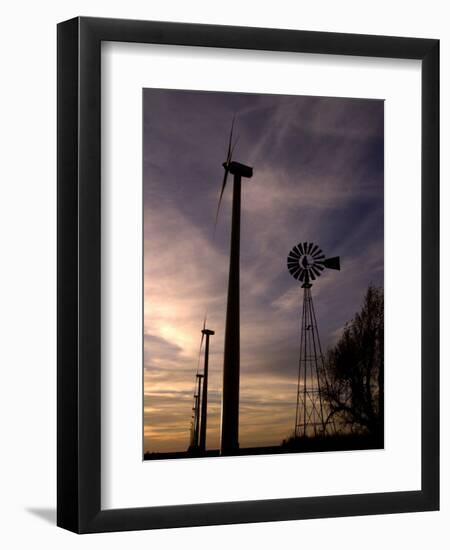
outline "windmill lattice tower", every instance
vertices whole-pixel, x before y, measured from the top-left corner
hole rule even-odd
[[[296,412],[294,436],[297,438],[323,436],[335,432],[334,420],[329,421],[329,412],[324,397],[328,384],[315,311],[311,291],[312,284],[322,273],[325,268],[340,270],[340,257],[326,258],[321,249],[316,244],[304,242],[293,247],[287,258],[287,266],[290,274],[302,284],[303,296],[300,337],[300,346]]]

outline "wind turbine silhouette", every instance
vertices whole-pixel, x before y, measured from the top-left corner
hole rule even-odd
[[[207,409],[208,393],[209,348],[210,346],[210,336],[214,336],[215,332],[206,328],[206,313],[203,324],[201,340],[199,350],[196,378],[194,393],[194,405],[192,408],[191,432],[190,441],[188,452],[206,454]],[[204,357],[203,373],[200,373],[200,364],[203,341],[206,336],[206,341]]]
[[[221,455],[235,455],[239,448],[239,394],[240,372],[240,238],[241,204],[241,178],[251,178],[253,174],[253,168],[233,160],[233,154],[237,141],[233,142],[233,136],[235,117],[233,117],[228,143],[226,159],[223,163],[224,173],[218,204],[215,223],[216,227],[221,204],[229,174],[233,174],[233,190],[229,270],[224,355],[221,433]]]

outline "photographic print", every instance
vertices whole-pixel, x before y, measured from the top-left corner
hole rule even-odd
[[[143,89],[143,350],[144,408],[143,455],[145,460],[355,450],[384,448],[384,100],[159,89]]]

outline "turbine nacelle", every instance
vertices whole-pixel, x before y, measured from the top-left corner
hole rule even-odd
[[[241,177],[250,178],[253,176],[253,168],[238,162],[234,161],[224,162],[223,165],[224,169],[229,172],[233,175],[240,175]]]

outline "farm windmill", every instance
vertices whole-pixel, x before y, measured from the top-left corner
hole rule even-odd
[[[241,210],[241,184],[242,178],[251,178],[253,174],[253,168],[232,160],[234,148],[236,144],[233,140],[234,118],[233,119],[229,137],[227,154],[225,162],[223,163],[224,173],[216,215],[216,225],[223,195],[226,187],[229,173],[233,175],[233,190],[229,271],[225,337],[223,379],[222,413],[221,432],[221,455],[234,455],[239,447],[238,431],[239,427],[239,394],[240,372],[240,293],[239,289],[240,281],[240,232]]]
[[[321,275],[325,268],[340,270],[340,257],[326,258],[321,249],[313,243],[303,242],[293,247],[287,258],[287,266],[290,273],[295,279],[302,283],[303,295],[303,304],[301,324],[299,368],[298,377],[296,414],[294,436],[299,437],[326,435],[329,430],[334,427],[334,423],[328,424],[328,417],[323,398],[323,384],[328,384],[326,376],[324,363],[316,317],[311,292],[312,283]]]

